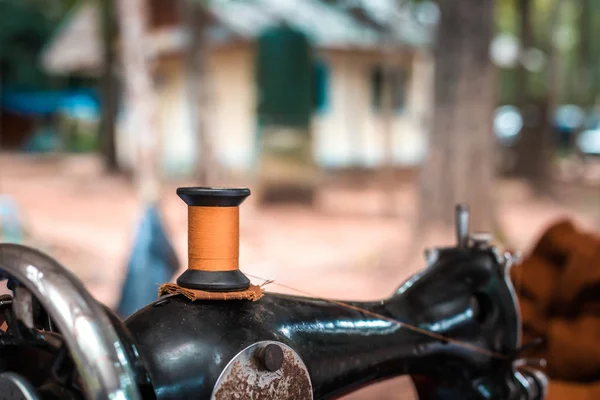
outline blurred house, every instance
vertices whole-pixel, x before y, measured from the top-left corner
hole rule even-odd
[[[316,97],[311,123],[315,161],[319,166],[327,168],[375,167],[391,156],[397,165],[412,165],[420,162],[425,152],[427,113],[431,99],[433,71],[432,58],[427,47],[430,42],[430,31],[406,10],[396,8],[396,1],[387,1],[394,11],[385,13],[388,24],[394,28],[386,36],[393,44],[393,54],[386,56],[386,62],[395,69],[393,84],[392,148],[386,145],[382,111],[383,59],[383,36],[377,25],[380,21],[376,12],[366,18],[359,18],[348,10],[334,7],[318,0],[255,0],[215,1],[205,8],[212,22],[208,33],[209,37],[210,133],[214,139],[216,155],[221,162],[233,171],[246,171],[253,166],[257,155],[257,136],[259,129],[258,107],[260,92],[257,87],[257,40],[265,30],[284,24],[304,33],[308,37],[315,54],[314,60],[318,78],[314,80]],[[148,0],[151,30],[147,44],[155,59],[155,81],[160,101],[160,119],[163,147],[163,166],[166,173],[184,175],[190,172],[199,153],[197,139],[191,129],[185,69],[186,32],[181,13],[180,2],[168,0]],[[45,69],[56,74],[96,74],[101,67],[100,17],[96,2],[83,2],[66,19],[44,52],[42,58]],[[117,144],[120,162],[126,167],[134,164],[133,146],[135,127],[127,124],[127,108],[125,104],[120,117]]]

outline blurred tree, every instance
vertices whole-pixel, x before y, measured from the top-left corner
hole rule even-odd
[[[517,11],[521,52],[521,59],[524,52],[525,51],[533,46],[532,18],[533,4],[533,0],[516,0],[518,13]],[[518,65],[516,77],[516,100],[517,104],[524,104],[527,100],[528,91],[527,89],[529,84],[528,75],[528,71],[521,61]]]
[[[527,166],[525,175],[536,192],[543,195],[553,195],[552,184],[554,172],[554,160],[556,152],[555,140],[554,114],[559,103],[561,92],[560,78],[561,74],[561,57],[557,41],[561,25],[561,12],[567,0],[554,0],[548,20],[546,35],[549,39],[547,47],[548,60],[545,75],[546,95],[532,105],[535,109],[535,118],[539,123],[528,122],[527,108],[523,110],[525,114],[525,124],[524,133],[527,134],[528,124],[530,129],[530,140],[525,135],[522,140],[524,149],[529,144],[529,149],[522,150],[521,156],[523,160],[523,165]]]
[[[496,23],[496,30],[499,34],[518,35],[518,28],[519,19],[516,11],[519,0],[498,0],[496,3],[495,15]],[[515,68],[498,68],[498,104],[504,105],[507,104],[514,104],[517,96],[516,80],[516,72]]]
[[[585,99],[583,101],[589,105],[591,99],[589,98],[590,94],[590,89],[592,85],[592,50],[590,46],[591,42],[592,4],[592,0],[580,0],[581,2],[580,12],[579,51],[579,66],[580,78],[578,87]]]
[[[51,77],[42,70],[38,57],[46,42],[50,37],[64,15],[76,0],[0,0],[0,98],[6,89],[15,91],[51,89],[62,86],[67,86],[78,83],[69,79]]]
[[[199,183],[203,186],[215,185],[220,173],[220,169],[213,150],[213,145],[210,135],[208,119],[211,100],[210,80],[208,76],[209,70],[208,65],[207,30],[210,23],[209,15],[204,8],[210,0],[183,0],[182,15],[190,34],[190,40],[187,52],[186,74],[188,83],[187,88],[189,100],[192,131],[196,133],[199,149],[199,154],[197,158],[196,172]]]
[[[131,119],[129,127],[135,127],[137,156],[135,173],[139,192],[142,202],[151,203],[158,201],[159,191],[159,136],[158,125],[155,120],[157,113],[157,103],[154,89],[149,52],[146,44],[148,40],[147,31],[147,17],[146,2],[142,0],[118,0],[116,9],[119,23],[124,73],[124,80],[127,106]]]
[[[57,84],[64,84],[68,83],[58,79],[50,77],[42,71],[38,57],[39,53],[68,10],[72,7],[76,0],[0,0],[0,82],[17,89],[36,90],[51,88]]]
[[[96,0],[100,2],[101,14],[102,39],[103,47],[103,59],[101,88],[102,90],[102,114],[100,130],[102,141],[102,152],[104,157],[105,167],[108,172],[118,172],[118,165],[116,151],[115,135],[116,131],[116,122],[118,103],[115,42],[116,36],[116,25],[114,9],[114,0]]]
[[[512,25],[519,36],[520,48],[519,62],[514,73],[504,71],[502,85],[513,85],[512,97],[508,97],[502,92],[501,103],[515,103],[521,110],[524,120],[524,125],[515,148],[515,158],[514,173],[528,182],[536,193],[543,195],[552,194],[552,181],[555,153],[553,139],[555,135],[553,123],[554,110],[559,103],[578,96],[576,89],[572,95],[561,87],[579,86],[579,81],[574,85],[564,85],[569,79],[568,74],[572,67],[574,60],[569,51],[559,49],[559,37],[569,36],[569,25],[563,16],[563,0],[512,0],[515,12],[511,16],[515,19]],[[512,29],[504,22],[499,22],[502,29]],[[532,57],[536,54],[541,58],[536,62]],[[510,83],[511,78],[515,84]]]
[[[548,92],[548,117],[545,121],[545,137],[542,143],[542,147],[538,151],[546,153],[545,155],[549,160],[544,171],[545,176],[541,177],[549,181],[551,177],[553,161],[552,156],[554,129],[554,114],[559,103],[561,94],[560,92],[561,62],[561,54],[557,43],[561,26],[561,13],[568,0],[555,0],[550,17],[550,23],[548,27],[548,36],[552,38],[548,53],[549,59],[546,75]]]
[[[156,285],[169,280],[178,267],[178,262],[161,220],[159,209],[160,183],[159,178],[159,131],[154,119],[157,114],[157,105],[152,76],[151,65],[148,48],[147,19],[146,0],[117,0],[117,10],[122,48],[122,60],[124,68],[124,81],[126,89],[126,103],[132,119],[130,127],[135,127],[136,145],[138,151],[136,177],[143,208],[143,212],[127,267],[127,275],[118,309],[122,316],[127,315],[156,298]]]
[[[382,168],[382,182],[384,186],[384,194],[386,197],[386,207],[384,210],[384,214],[394,215],[396,211],[394,160],[393,120],[395,115],[394,98],[394,80],[397,69],[393,61],[393,57],[399,53],[399,47],[395,44],[389,27],[384,27],[381,34],[382,68],[382,91],[381,102],[382,130],[384,142],[384,158]]]
[[[75,4],[82,0],[12,0],[12,1],[21,3],[31,9],[39,10],[52,25],[56,26],[60,23],[64,16]]]
[[[530,74],[524,61],[525,55],[534,45],[533,28],[532,23],[534,3],[532,0],[516,0],[516,13],[520,42],[520,57],[515,76],[515,103],[520,109],[524,117],[524,125],[516,146],[516,156],[515,173],[519,176],[526,179],[538,192],[544,192],[547,188],[546,172],[549,168],[547,164],[552,162],[551,157],[546,157],[546,152],[536,151],[544,144],[544,135],[548,132],[545,128],[545,119],[539,116],[547,114],[547,103],[543,101],[534,101],[529,91],[530,81]]]
[[[492,199],[492,187],[494,176],[494,146],[495,140],[492,130],[492,116],[496,98],[493,70],[489,55],[489,48],[493,31],[493,0],[438,0],[441,16],[438,28],[438,36],[435,50],[435,90],[434,111],[435,119],[430,138],[429,152],[423,169],[420,202],[420,229],[426,229],[436,222],[451,224],[453,220],[453,211],[455,203],[468,203],[472,211],[472,224],[475,229],[491,231],[493,214]]]
[[[52,32],[52,25],[40,8],[34,8],[27,1],[5,0],[0,0],[0,81],[15,88],[24,89],[35,89],[46,88],[51,85],[51,80],[41,69],[37,57],[45,42]]]
[[[598,106],[600,99],[599,95],[600,91],[600,51],[597,50],[600,48],[600,2],[588,0],[590,11],[588,17],[590,18],[589,27],[589,50],[591,66],[591,78],[592,82],[590,86],[590,98],[593,106]]]
[[[580,94],[578,103],[587,108],[593,106],[596,102],[599,89],[599,76],[600,64],[598,47],[598,36],[600,33],[600,5],[598,1],[588,0],[580,0],[579,14],[577,21],[579,25],[579,40],[578,69],[574,75],[580,79],[576,79],[576,86]]]

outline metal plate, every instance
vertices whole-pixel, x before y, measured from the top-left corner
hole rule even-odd
[[[40,398],[31,384],[25,379],[19,375],[12,373],[4,373],[0,375],[0,400],[40,400]]]
[[[230,361],[221,374],[213,390],[211,400],[241,400],[245,399],[260,400],[313,400],[311,380],[306,367],[299,355],[292,349],[283,343],[271,341],[262,341],[254,344],[241,351]],[[275,372],[270,372],[261,366],[257,359],[258,352],[270,343],[280,346],[284,354],[283,366]]]

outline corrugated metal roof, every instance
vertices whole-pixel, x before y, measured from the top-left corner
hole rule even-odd
[[[262,30],[273,24],[273,17],[263,11],[254,1],[224,1],[222,0],[211,3],[210,10],[213,15],[230,30],[241,37],[249,39],[254,38]]]
[[[264,28],[284,22],[306,33],[313,41],[316,46],[328,48],[379,48],[382,39],[379,31],[355,19],[352,15],[341,8],[335,7],[318,0],[220,0],[212,3],[210,9],[219,20],[237,34],[248,39],[256,37]],[[393,27],[393,37],[397,43],[413,45],[426,45],[429,41],[429,35],[426,29],[415,21],[410,14],[398,8],[387,0],[369,0],[364,2],[369,13],[379,24],[388,24]]]
[[[367,48],[378,46],[379,34],[373,29],[359,22],[350,15],[317,0],[258,0],[263,9],[284,20],[291,25],[305,32],[314,42],[317,46],[339,48],[350,48],[354,47]]]
[[[383,27],[389,27],[394,37],[399,41],[416,46],[425,46],[431,43],[433,30],[431,26],[427,26],[419,22],[413,13],[412,4],[408,3],[403,6],[398,6],[398,0],[355,0],[357,6],[361,8],[377,23]]]
[[[221,24],[209,32],[215,46],[233,39],[254,40],[264,29],[284,22],[306,33],[317,47],[337,49],[379,49],[382,38],[378,30],[359,21],[350,14],[342,9],[326,4],[319,0],[212,0],[208,9]],[[85,2],[73,9],[42,54],[42,62],[45,69],[53,73],[88,72],[97,70],[101,64],[102,45],[99,24],[99,11],[96,2]],[[371,1],[383,4],[388,0],[360,0],[372,5],[366,8],[376,18],[393,26],[393,34],[395,42],[415,46],[427,45],[429,37],[425,29],[407,14],[395,8],[393,13],[373,7]],[[149,41],[150,51],[159,54],[183,49],[186,42],[186,33],[184,27],[176,27],[154,32]],[[382,18],[394,18],[386,22]]]

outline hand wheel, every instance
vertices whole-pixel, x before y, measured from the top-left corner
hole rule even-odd
[[[125,342],[101,304],[95,301],[86,290],[81,282],[62,266],[48,256],[38,251],[24,246],[12,244],[0,244],[0,274],[5,273],[0,279],[10,278],[16,288],[13,309],[20,324],[32,329],[32,298],[36,299],[47,314],[52,325],[56,327],[78,375],[78,381],[87,399],[94,400],[141,400],[140,390],[136,382],[137,377],[134,368],[136,362],[128,351],[129,344]],[[31,391],[18,375],[5,373],[0,376],[0,385],[4,382],[5,387],[27,388],[21,398],[36,399]]]

